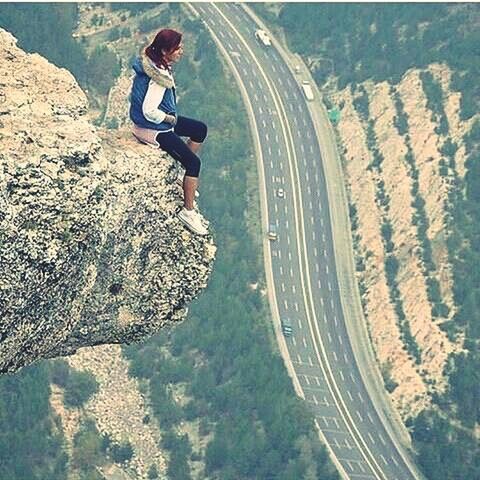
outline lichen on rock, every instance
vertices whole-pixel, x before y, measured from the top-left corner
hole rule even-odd
[[[183,193],[174,180],[176,172],[175,162],[165,153],[140,144],[126,130],[108,131],[94,127],[87,119],[88,100],[69,71],[56,67],[37,54],[27,54],[16,46],[16,38],[0,29],[0,249],[0,372],[12,372],[39,359],[71,354],[81,347],[103,344],[137,342],[184,318],[187,305],[206,286],[216,250],[211,238],[195,236],[183,227],[175,215]]]

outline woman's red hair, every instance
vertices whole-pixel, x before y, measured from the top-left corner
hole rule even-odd
[[[146,55],[159,67],[161,66],[168,68],[162,49],[168,54],[176,50],[180,45],[182,38],[182,34],[172,29],[161,29],[156,35],[153,41],[145,50]]]

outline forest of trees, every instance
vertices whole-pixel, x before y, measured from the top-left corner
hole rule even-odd
[[[278,16],[264,4],[255,4],[254,8],[268,22],[284,28],[287,41],[292,50],[313,61],[314,76],[320,87],[332,72],[331,61],[339,89],[349,86],[356,90],[358,84],[368,79],[378,82],[388,79],[394,86],[409,68],[423,68],[433,62],[446,63],[453,70],[451,90],[461,92],[460,113],[461,120],[467,120],[479,111],[480,101],[480,62],[478,48],[480,38],[476,20],[480,11],[477,4],[462,4],[308,4],[284,3]],[[450,356],[446,369],[449,380],[449,387],[445,394],[434,396],[434,408],[408,421],[419,463],[428,479],[437,480],[440,471],[443,479],[475,480],[480,477],[480,446],[474,432],[480,421],[480,213],[478,207],[480,196],[480,120],[477,119],[464,138],[467,156],[465,179],[457,178],[448,200],[452,214],[447,243],[454,274],[454,295],[457,312],[452,321],[444,323],[450,334],[464,333],[464,353]],[[448,128],[442,104],[442,93],[430,74],[424,72],[421,77],[429,107],[438,123],[437,134],[447,136]],[[453,154],[457,147],[448,137],[441,152],[453,167]],[[405,134],[405,123],[399,125],[399,133]],[[439,313],[446,310],[437,298]],[[368,115],[368,104],[358,107]]]
[[[63,449],[63,434],[53,420],[49,403],[50,389],[50,378],[47,365],[43,364],[24,369],[15,375],[1,375],[0,380],[0,478],[12,480],[38,479],[61,480],[66,479],[66,467],[67,457]]]
[[[478,55],[479,32],[474,22],[475,12],[478,16],[478,5],[465,3],[456,5],[415,3],[409,4],[340,3],[308,4],[284,3],[277,21],[285,30],[291,48],[305,57],[309,56],[321,59],[314,75],[320,84],[331,69],[328,61],[321,62],[322,58],[333,61],[334,74],[338,76],[339,88],[369,79],[380,81],[388,79],[397,83],[406,70],[413,67],[421,68],[433,62],[447,62],[454,71],[453,89],[462,92],[461,111],[462,119],[469,118],[480,109],[480,86],[477,80],[480,70]]]

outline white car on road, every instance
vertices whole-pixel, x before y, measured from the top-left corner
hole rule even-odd
[[[271,46],[271,41],[268,35],[264,30],[259,29],[255,31],[255,37],[266,46]]]

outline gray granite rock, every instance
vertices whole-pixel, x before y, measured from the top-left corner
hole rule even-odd
[[[175,162],[165,153],[137,143],[128,131],[104,131],[93,126],[87,119],[88,101],[72,75],[64,69],[59,69],[37,54],[27,54],[17,47],[13,36],[0,28],[0,372],[12,372],[39,359],[71,354],[81,347],[112,343],[128,343],[140,341],[166,327],[184,320],[187,304],[205,288],[212,268],[215,250],[211,237],[197,237],[184,228],[175,215],[183,192],[175,182]]]

